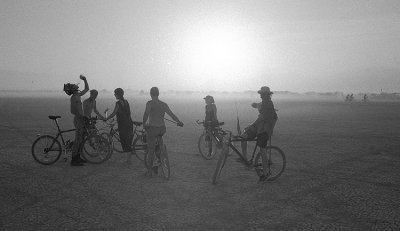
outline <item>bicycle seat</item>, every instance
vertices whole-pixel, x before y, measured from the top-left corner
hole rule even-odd
[[[142,122],[134,121],[133,120],[133,124],[136,126],[141,126],[143,123]]]
[[[61,116],[48,116],[49,119],[55,120],[59,118],[61,118]]]

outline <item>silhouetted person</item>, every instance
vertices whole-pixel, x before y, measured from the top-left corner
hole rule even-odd
[[[127,155],[127,163],[129,164],[131,161],[131,147],[133,136],[133,122],[131,118],[131,114],[130,107],[128,101],[124,97],[124,92],[122,88],[118,88],[114,90],[115,98],[118,100],[115,105],[113,112],[105,119],[107,120],[114,117],[116,115],[117,119],[118,129],[122,147],[124,152],[128,152]]]
[[[96,105],[96,99],[98,95],[98,91],[94,89],[90,90],[90,97],[84,100],[83,103],[83,111],[85,116],[89,118],[91,118],[92,112],[96,112],[95,113],[99,118],[100,119],[104,119],[104,118],[98,111]]]
[[[272,92],[270,91],[269,87],[263,86],[258,92],[262,100],[262,103],[253,103],[251,107],[257,108],[259,112],[258,118],[249,126],[245,129],[245,133],[240,136],[245,140],[241,142],[242,151],[245,156],[247,155],[247,140],[251,140],[257,137],[257,144],[260,148],[260,151],[262,158],[264,172],[260,177],[260,181],[264,181],[268,176],[267,168],[268,160],[266,149],[267,144],[269,139],[272,135],[275,124],[277,120],[277,115],[275,110],[274,105],[271,99]]]
[[[85,76],[80,75],[80,79],[84,80],[85,88],[83,91],[79,91],[79,86],[75,84],[69,84],[71,83],[64,84],[64,90],[66,94],[71,96],[70,101],[70,111],[74,116],[73,122],[76,129],[75,136],[75,140],[73,146],[72,153],[71,166],[82,166],[86,161],[80,157],[80,151],[84,136],[85,126],[85,117],[83,111],[81,98],[89,89],[88,83]]]
[[[157,87],[151,87],[150,92],[151,100],[146,103],[145,111],[143,117],[143,125],[146,129],[147,134],[148,150],[148,155],[147,162],[146,166],[148,167],[148,172],[152,175],[157,172],[157,167],[153,168],[156,141],[158,136],[162,136],[166,133],[166,128],[164,118],[166,112],[175,122],[177,122],[177,126],[183,126],[183,124],[173,112],[172,112],[167,104],[159,99],[159,91]]]

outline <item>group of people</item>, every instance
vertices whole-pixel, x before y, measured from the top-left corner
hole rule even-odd
[[[98,112],[96,105],[96,99],[99,93],[95,90],[90,90],[90,97],[82,102],[81,97],[89,91],[89,86],[86,77],[81,74],[80,79],[84,80],[85,88],[80,92],[78,85],[68,83],[64,85],[64,90],[70,97],[70,110],[74,117],[74,125],[76,129],[74,145],[72,153],[71,166],[83,166],[86,161],[80,157],[80,147],[83,141],[85,129],[85,118],[90,118],[93,112],[101,119],[108,120],[116,116],[122,147],[125,152],[130,152],[133,135],[133,123],[129,103],[124,97],[124,91],[120,88],[114,89],[114,94],[117,101],[114,110],[109,116],[105,117]],[[274,93],[270,91],[269,87],[263,86],[258,92],[262,101],[259,103],[254,103],[250,106],[257,109],[259,113],[258,118],[249,126],[245,128],[244,132],[240,135],[242,139],[241,145],[243,154],[246,155],[247,149],[247,141],[257,138],[257,144],[260,148],[263,165],[266,166],[268,159],[266,151],[266,147],[269,139],[272,134],[277,118],[277,114],[270,96]],[[156,141],[157,137],[165,134],[166,130],[164,117],[166,113],[176,122],[179,127],[184,125],[171,110],[167,104],[159,99],[159,89],[153,86],[150,90],[151,99],[146,103],[146,107],[143,116],[143,125],[146,131],[148,148],[148,153],[147,164],[149,172],[153,172],[152,164],[154,159]],[[204,99],[206,104],[205,109],[205,126],[218,127],[217,109],[213,96],[207,95]],[[260,181],[266,180],[268,172],[264,172],[260,177]]]

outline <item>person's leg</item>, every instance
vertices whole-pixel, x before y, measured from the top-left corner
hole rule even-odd
[[[147,146],[148,150],[147,154],[146,165],[150,174],[152,174],[152,170],[154,158],[155,147],[156,139],[156,135],[153,127],[149,127],[147,130],[147,135],[146,133],[147,139]]]
[[[80,153],[79,153],[83,140],[84,126],[83,122],[79,117],[75,116],[74,119],[74,125],[76,129],[75,134],[75,138],[73,146],[72,153],[71,165],[82,165],[80,162]]]
[[[257,143],[260,148],[260,150],[262,161],[263,169],[263,173],[260,177],[260,181],[263,181],[267,179],[269,174],[268,163],[269,161],[266,149],[266,145],[267,147],[269,137],[267,133],[264,133],[257,135]]]

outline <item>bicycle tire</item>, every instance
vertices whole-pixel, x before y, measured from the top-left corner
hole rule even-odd
[[[41,164],[46,165],[50,165],[54,163],[60,158],[62,151],[61,145],[59,141],[54,137],[49,135],[43,135],[39,137],[33,142],[31,149],[31,152],[34,159],[36,161]],[[51,144],[53,144],[53,146],[49,150]]]
[[[206,133],[204,133],[199,137],[198,144],[198,148],[199,152],[204,159],[209,160],[213,159],[215,156],[217,152],[217,146],[215,138],[211,135],[210,140],[211,141],[206,141]]]
[[[227,144],[223,144],[225,145],[223,147],[217,163],[216,169],[215,169],[212,181],[212,184],[216,184],[218,178],[226,162],[228,156],[229,150],[229,148]]]
[[[145,161],[146,157],[147,149],[147,144],[143,142],[143,137],[141,136],[137,136],[134,140],[132,144],[132,152],[139,160],[144,161]]]
[[[161,168],[163,173],[164,178],[167,180],[169,180],[170,176],[170,167],[168,155],[167,149],[165,144],[164,144],[160,151],[159,157],[160,159]]]
[[[267,146],[266,149],[268,157],[269,155],[268,162],[268,171],[269,175],[266,181],[271,181],[275,180],[281,176],[285,169],[286,165],[286,158],[284,152],[279,148],[275,146]],[[254,163],[254,167],[258,176],[261,176],[263,173],[263,169],[261,153],[258,153],[255,159]]]
[[[94,135],[89,135],[84,141],[81,147],[81,152],[85,159],[86,160],[90,163],[95,164],[99,164],[104,162],[110,158],[112,154],[110,145],[108,140],[101,136],[102,135],[92,134]],[[83,148],[86,151],[82,151]]]
[[[118,129],[116,129],[115,128],[114,133],[112,137],[112,142],[113,142],[112,146],[113,150],[119,153],[123,153],[124,152],[122,146],[120,138]]]

